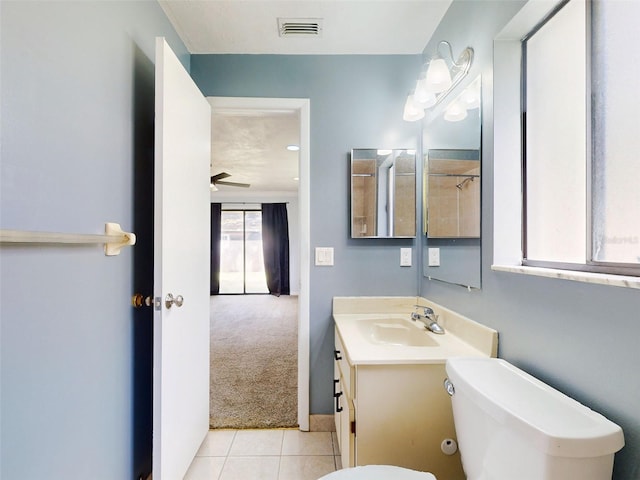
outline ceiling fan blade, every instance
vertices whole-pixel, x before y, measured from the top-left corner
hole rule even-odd
[[[225,172],[221,172],[221,173],[211,176],[211,183],[214,183],[222,179],[230,177],[231,175]]]
[[[233,182],[223,181],[216,181],[215,184],[218,185],[224,185],[229,186],[246,188],[250,187],[250,184],[244,183]]]

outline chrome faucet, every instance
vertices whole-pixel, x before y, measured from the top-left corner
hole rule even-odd
[[[443,328],[437,322],[439,317],[435,313],[430,307],[419,305],[415,305],[416,309],[421,308],[423,309],[423,315],[417,312],[411,312],[411,319],[414,321],[420,321],[424,324],[426,329],[436,334],[444,334],[445,332]]]

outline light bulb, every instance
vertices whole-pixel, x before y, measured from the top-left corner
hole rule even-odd
[[[415,103],[422,108],[427,108],[431,107],[436,104],[436,99],[435,95],[428,90],[426,82],[426,74],[422,73],[417,81],[415,90],[413,95]]]
[[[426,89],[432,93],[439,93],[448,89],[452,83],[450,72],[445,62],[442,58],[436,58],[431,61],[426,73]]]
[[[413,98],[413,94],[409,94],[407,98],[404,108],[403,116],[403,120],[408,121],[416,121],[422,119],[424,116],[424,109],[416,104]]]

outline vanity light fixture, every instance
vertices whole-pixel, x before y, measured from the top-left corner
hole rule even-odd
[[[300,149],[299,145],[291,144],[290,145],[286,145],[288,146],[286,147],[288,151],[299,151]]]
[[[413,95],[413,100],[417,107],[424,109],[434,106],[436,102],[436,98],[434,93],[428,89],[426,74],[428,74],[424,70],[420,75],[417,82]]]
[[[424,65],[416,84],[415,90],[407,99],[404,110],[403,119],[407,121],[416,121],[424,118],[424,109],[434,107],[443,101],[467,75],[473,62],[474,50],[470,47],[466,47],[455,61],[451,45],[448,41],[440,41],[436,49],[436,55]],[[440,56],[440,48],[443,44],[447,47],[451,66],[447,66],[447,61]]]
[[[425,114],[424,107],[421,107],[414,99],[414,94],[412,91],[407,97],[404,108],[403,117],[404,121],[416,121],[424,118]]]
[[[480,85],[480,77],[478,77],[461,92],[447,107],[444,114],[444,119],[451,122],[456,122],[466,119],[468,111],[480,107],[480,100],[481,96]]]

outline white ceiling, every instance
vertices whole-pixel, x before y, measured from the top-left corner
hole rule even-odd
[[[452,0],[297,0],[291,1],[269,0],[158,0],[161,6],[190,53],[199,54],[421,54]],[[233,175],[225,180],[252,184],[249,189],[219,186],[219,194],[231,193],[240,194],[259,191],[274,192],[295,192],[297,188],[297,154],[284,150],[288,143],[296,143],[299,125],[295,115],[267,115],[263,113],[237,115],[225,113],[213,116],[212,157],[212,176],[223,171]],[[280,37],[278,31],[278,18],[314,19],[322,22],[321,35],[312,38]]]
[[[306,0],[289,1],[267,0],[160,0],[160,4],[189,51],[195,54],[220,53],[253,54],[418,54],[422,52],[452,0],[326,0],[322,1]],[[279,37],[277,18],[322,19],[323,28],[320,37]]]
[[[299,121],[297,113],[262,113],[258,112],[238,113],[218,113],[214,111],[212,117],[212,176],[224,172],[232,175],[224,181],[247,183],[251,185],[250,189],[222,185],[218,185],[219,197],[224,193],[243,194],[249,191],[269,192],[273,194],[298,191],[298,153],[287,150],[288,145],[299,145]]]

